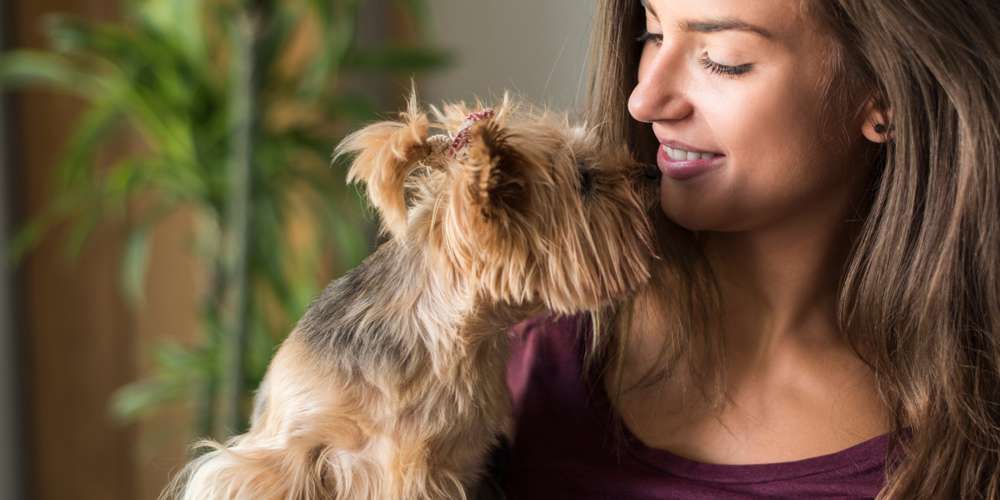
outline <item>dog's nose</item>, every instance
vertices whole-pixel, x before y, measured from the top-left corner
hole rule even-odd
[[[643,166],[643,173],[646,178],[652,181],[658,180],[662,177],[662,173],[656,164],[647,164]]]

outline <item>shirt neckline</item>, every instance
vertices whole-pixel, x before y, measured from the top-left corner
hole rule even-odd
[[[750,464],[719,464],[702,462],[678,455],[668,450],[650,447],[641,442],[623,423],[622,428],[627,453],[647,465],[686,478],[719,483],[739,483],[743,484],[787,480],[848,468],[862,470],[883,464],[890,433],[879,435],[833,453],[791,461]]]
[[[620,446],[628,455],[647,466],[678,476],[702,481],[745,484],[792,479],[850,467],[863,469],[884,464],[891,432],[876,436],[833,453],[790,461],[753,464],[719,464],[702,462],[685,457],[664,449],[650,447],[633,434],[611,403],[603,384],[587,380],[584,385],[595,410],[595,416],[602,422],[609,433],[620,430],[621,440],[609,439],[609,446]],[[578,357],[582,365],[583,344],[587,335],[580,335],[582,342],[576,343]],[[589,315],[583,315],[580,332],[584,333],[590,324]],[[581,381],[587,379],[581,368]]]

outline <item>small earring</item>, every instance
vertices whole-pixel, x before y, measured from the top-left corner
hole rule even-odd
[[[875,132],[879,134],[884,134],[888,129],[888,128],[885,124],[879,123],[875,123],[874,128]]]

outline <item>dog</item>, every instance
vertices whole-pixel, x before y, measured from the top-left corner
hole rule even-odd
[[[434,124],[411,93],[400,119],[374,123],[347,136],[335,150],[334,159],[353,154],[347,181],[364,184],[369,202],[379,212],[384,243],[360,265],[331,283],[309,308],[276,353],[255,396],[249,431],[222,444],[206,440],[198,444],[212,450],[189,462],[160,497],[190,500],[464,499],[470,496],[492,445],[511,432],[510,401],[505,382],[508,330],[517,322],[547,311],[559,314],[596,311],[637,290],[649,280],[655,251],[649,213],[657,199],[659,169],[635,161],[624,147],[599,147],[594,128],[571,124],[565,115],[534,109],[506,94],[495,108],[454,103],[429,108]]]

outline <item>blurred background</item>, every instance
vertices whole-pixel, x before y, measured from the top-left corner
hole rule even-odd
[[[345,165],[329,165],[331,149],[349,131],[399,111],[413,77],[422,103],[496,96],[509,89],[534,102],[573,112],[580,104],[594,0],[5,0],[0,3],[0,263],[0,499],[154,500],[168,478],[189,456],[188,445],[199,436],[221,439],[245,428],[252,394],[275,347],[326,283],[362,260],[376,244],[373,219],[355,189],[344,186]]]

